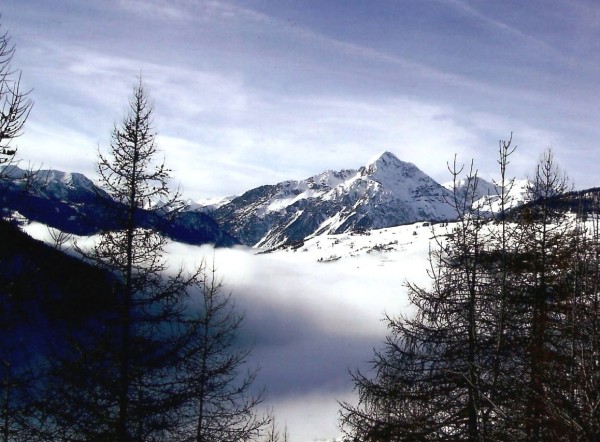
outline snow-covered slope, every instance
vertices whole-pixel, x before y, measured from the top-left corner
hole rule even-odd
[[[410,224],[361,232],[350,232],[335,234],[326,234],[312,237],[301,244],[284,246],[259,253],[274,254],[272,256],[295,255],[301,258],[320,263],[354,260],[362,263],[366,257],[378,266],[396,265],[400,263],[406,264],[406,256],[420,256],[423,266],[430,246],[436,248],[436,241],[441,241],[447,233],[453,230],[455,223],[441,223],[419,222]]]
[[[500,202],[500,188],[494,184],[477,176],[476,188],[473,197],[473,206],[482,212],[497,213],[501,211]],[[528,180],[513,180],[512,183],[507,183],[507,193],[505,200],[505,210],[517,207],[527,202],[527,192]],[[467,178],[462,178],[455,183],[451,181],[443,184],[444,187],[453,193],[455,192],[454,188],[456,185],[456,196],[459,201],[464,198],[472,185]]]
[[[449,191],[425,174],[412,164],[401,161],[393,153],[385,152],[357,170],[328,171],[301,181],[291,181],[255,188],[217,209],[213,213],[216,219],[245,244],[262,247],[274,247],[288,242],[301,241],[308,237],[323,234],[367,230],[394,226],[425,220],[445,220],[454,218],[454,212],[446,202]]]
[[[196,200],[189,200],[185,201],[186,210],[207,212],[205,213],[211,212],[221,207],[226,204],[230,203],[236,196],[228,196],[226,197],[222,197],[208,198]]]
[[[486,197],[492,196],[497,194],[497,187],[493,184],[479,177],[477,177],[474,199],[477,200]],[[456,192],[458,197],[464,197],[469,189],[472,185],[471,181],[467,178],[460,178],[456,182],[450,181],[442,184],[444,187],[453,192],[456,186]]]
[[[520,206],[529,201],[527,194],[527,188],[529,184],[529,180],[523,179],[521,180],[514,180],[508,189],[508,194],[506,195],[505,210],[514,208]],[[500,205],[500,195],[491,193],[490,194],[482,196],[478,202],[479,206],[493,213],[498,213],[502,211],[502,207]]]
[[[71,201],[79,203],[84,203],[89,202],[98,198],[109,198],[108,195],[85,176],[79,173],[71,173],[54,170],[39,170],[29,171],[21,169],[16,166],[8,166],[1,171],[7,180],[11,188],[18,188],[24,191],[30,191],[44,194],[47,198],[51,198],[60,201]]]

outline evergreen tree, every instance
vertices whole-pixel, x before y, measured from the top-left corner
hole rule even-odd
[[[514,271],[518,284],[514,305],[524,314],[512,318],[511,332],[515,339],[513,358],[523,364],[519,377],[513,380],[513,391],[520,396],[525,406],[522,416],[512,412],[524,423],[527,439],[533,441],[564,437],[568,432],[555,412],[561,405],[555,402],[551,390],[560,389],[563,382],[558,374],[565,370],[564,347],[567,343],[562,329],[566,320],[566,307],[575,294],[568,282],[572,274],[571,262],[576,233],[572,218],[562,208],[553,206],[553,198],[569,190],[568,180],[555,163],[550,150],[542,156],[526,192],[530,203],[518,213],[519,236],[521,248]]]
[[[169,208],[176,198],[168,189],[169,171],[162,162],[157,162],[157,149],[152,124],[153,109],[140,79],[129,105],[130,111],[121,126],[113,130],[111,148],[108,155],[100,154],[99,169],[102,186],[121,207],[114,212],[122,229],[102,233],[92,255],[93,259],[119,277],[122,287],[120,310],[117,315],[118,331],[116,425],[116,434],[119,441],[162,439],[179,423],[176,416],[180,402],[176,380],[181,364],[181,334],[176,325],[181,324],[187,281],[179,275],[167,281],[164,277],[166,266],[163,255],[166,239],[153,230],[137,227],[138,210],[151,208],[159,199],[163,199],[163,208]]]
[[[185,370],[185,381],[188,397],[186,424],[182,425],[184,432],[182,440],[195,442],[224,441],[238,442],[256,440],[272,419],[267,415],[260,416],[257,411],[257,406],[263,401],[263,391],[253,394],[251,390],[257,372],[244,370],[250,351],[239,346],[237,341],[244,316],[236,312],[236,308],[231,295],[222,293],[222,286],[216,275],[214,267],[209,270],[203,264],[199,271],[195,289],[191,291],[190,302],[196,309],[187,320],[190,333],[190,340],[184,360]]]
[[[29,97],[29,92],[23,92],[21,86],[21,73],[13,69],[11,63],[15,51],[15,47],[11,42],[10,36],[6,32],[0,35],[0,166],[10,164],[13,160],[16,154],[16,149],[11,142],[16,138],[22,134],[23,128],[32,107],[33,103]],[[0,169],[0,179],[2,176],[2,169]]]
[[[167,218],[178,209],[177,197],[168,188],[169,172],[162,162],[156,162],[155,135],[152,130],[152,108],[140,79],[129,104],[131,109],[121,125],[114,128],[110,152],[99,155],[100,182],[115,202],[109,207],[117,229],[102,232],[91,250],[78,249],[86,259],[112,275],[112,290],[107,294],[103,315],[91,317],[76,331],[69,330],[55,347],[50,364],[49,382],[43,408],[52,416],[52,423],[43,435],[50,440],[83,441],[245,441],[258,440],[271,418],[257,414],[257,407],[262,401],[262,393],[250,394],[256,372],[244,371],[248,351],[241,348],[236,341],[242,318],[236,311],[231,297],[223,295],[214,270],[209,271],[202,265],[189,275],[180,270],[170,277],[165,255],[166,239],[152,229],[139,227],[140,209],[161,211]]]
[[[571,387],[564,396],[567,401],[566,413],[561,413],[562,420],[580,440],[600,441],[600,366],[598,362],[600,358],[600,201],[597,194],[592,196],[591,213],[583,212],[578,226],[581,237],[578,244],[577,253],[570,261],[575,268],[575,276],[572,280],[572,288],[576,296],[572,301],[569,309],[570,315],[567,325],[571,343],[571,362],[567,379],[571,379]]]
[[[342,404],[342,426],[351,440],[368,441],[420,440],[586,440],[598,430],[594,404],[598,403],[592,388],[597,386],[598,368],[591,362],[597,354],[597,316],[587,314],[596,308],[597,285],[594,237],[582,235],[587,229],[574,223],[574,216],[556,203],[555,198],[566,191],[568,182],[556,165],[550,152],[543,155],[529,189],[531,202],[523,208],[510,210],[509,192],[513,180],[506,180],[506,168],[512,149],[509,141],[500,143],[500,178],[495,202],[502,211],[484,218],[475,199],[476,175],[471,173],[467,180],[465,193],[454,192],[453,206],[457,209],[458,219],[453,228],[437,241],[438,247],[430,252],[431,288],[425,289],[409,284],[409,296],[416,309],[415,315],[387,319],[391,332],[383,351],[377,353],[374,362],[375,376],[371,379],[359,373],[354,376],[359,398],[359,405]]]
[[[22,345],[28,333],[23,327],[26,312],[21,309],[23,293],[16,289],[14,282],[8,276],[17,269],[4,268],[8,265],[0,260],[0,264],[4,269],[4,275],[0,279],[0,438],[6,442],[18,438],[33,437],[28,428],[30,424],[29,419],[32,415],[31,398],[38,372],[31,365],[31,352]],[[17,150],[11,142],[21,135],[33,103],[26,92],[21,90],[21,73],[13,69],[11,65],[15,50],[7,31],[0,35],[0,180],[5,175],[5,167],[13,162]],[[1,217],[4,210],[0,210]]]
[[[113,291],[107,294],[107,302],[115,303],[112,312],[69,339],[68,345],[58,349],[48,401],[55,410],[56,428],[61,431],[61,438],[67,440],[107,440],[123,442],[161,440],[170,440],[181,424],[179,414],[185,398],[184,387],[180,380],[183,365],[183,353],[187,336],[184,321],[187,289],[196,275],[185,276],[180,272],[170,278],[166,276],[167,266],[164,255],[165,238],[152,229],[138,227],[140,209],[168,211],[176,197],[168,189],[169,171],[161,161],[157,162],[157,149],[152,124],[152,109],[140,78],[129,104],[129,112],[121,125],[114,128],[109,153],[99,155],[99,171],[101,184],[115,202],[114,207],[108,207],[118,228],[111,231],[104,231],[91,251],[82,251],[87,259],[114,276]],[[165,205],[155,205],[160,199]]]
[[[489,399],[490,383],[494,378],[491,372],[497,367],[493,352],[497,325],[495,311],[498,304],[490,294],[485,242],[489,236],[483,217],[481,206],[477,204],[477,175],[472,169],[461,187],[458,181],[461,171],[454,166],[451,170],[454,177],[454,196],[450,202],[456,210],[458,220],[450,232],[436,231],[437,248],[430,252],[432,288],[428,289],[409,284],[409,299],[416,308],[416,314],[387,319],[391,334],[387,339],[384,350],[377,353],[374,361],[375,379],[370,379],[358,372],[355,377],[359,398],[359,405],[342,404],[342,425],[349,437],[362,441],[385,441],[424,439],[439,440],[481,440],[487,436],[495,405]]]

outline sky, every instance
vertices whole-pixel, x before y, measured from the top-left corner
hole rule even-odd
[[[160,149],[185,197],[193,200],[239,194],[256,186],[312,176],[323,171],[357,168],[379,153],[389,150],[442,183],[450,178],[446,166],[457,154],[459,162],[474,162],[483,178],[494,178],[499,140],[512,136],[518,149],[512,158],[510,173],[521,179],[531,174],[541,153],[551,147],[558,162],[579,189],[599,185],[600,131],[600,2],[588,0],[286,0],[2,0],[0,30],[8,32],[17,48],[12,67],[22,70],[22,82],[36,102],[18,144],[20,163],[94,175],[98,151],[108,149],[112,127],[122,121],[136,78],[141,75],[155,107],[154,124]]]

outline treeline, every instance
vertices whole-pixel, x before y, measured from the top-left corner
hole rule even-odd
[[[106,200],[116,228],[100,232],[92,247],[74,247],[87,266],[81,263],[60,268],[66,274],[62,279],[54,263],[44,263],[43,256],[64,264],[68,261],[13,234],[3,221],[0,225],[5,241],[0,258],[0,441],[111,441],[122,442],[165,441],[205,442],[212,441],[287,441],[287,433],[278,429],[271,414],[259,411],[264,392],[252,386],[257,372],[245,366],[249,350],[239,347],[237,338],[243,319],[230,295],[224,293],[216,271],[204,263],[191,272],[169,268],[165,251],[166,239],[152,227],[139,227],[141,212],[155,212],[166,218],[175,216],[181,207],[178,193],[169,189],[170,171],[160,159],[152,125],[153,109],[141,78],[134,88],[125,118],[113,128],[109,149],[98,151],[98,173],[102,189],[112,198]],[[16,149],[11,144],[21,134],[33,103],[20,88],[20,73],[10,68],[14,49],[6,33],[0,37],[0,166],[14,163]]]
[[[464,195],[456,191],[453,202],[459,218],[451,231],[435,230],[437,245],[430,252],[430,286],[426,288],[408,283],[409,298],[415,308],[414,314],[387,317],[389,334],[381,350],[375,353],[372,374],[354,373],[358,404],[342,403],[341,424],[348,441],[468,440],[473,441],[600,441],[600,201],[587,195],[584,204],[564,204],[563,194],[570,189],[567,178],[555,163],[550,150],[543,155],[527,190],[531,204],[511,210],[510,192],[514,182],[507,178],[507,167],[512,149],[509,141],[499,143],[500,179],[497,183],[499,211],[491,219],[486,213],[489,209],[476,201],[477,175],[471,170]]]

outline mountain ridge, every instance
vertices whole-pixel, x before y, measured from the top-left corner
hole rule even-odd
[[[359,168],[325,171],[302,180],[289,180],[253,188],[238,196],[194,202],[188,200],[172,219],[163,219],[154,211],[140,209],[139,226],[155,228],[173,240],[193,244],[211,243],[225,247],[241,243],[247,246],[268,249],[322,235],[361,231],[391,227],[422,221],[436,222],[456,219],[456,211],[449,202],[463,194],[468,184],[464,179],[457,182],[457,193],[428,176],[412,163],[403,161],[389,151],[384,151]],[[32,175],[14,166],[3,169],[4,178],[0,183],[0,200],[4,212],[15,212],[29,220],[38,221],[68,233],[91,235],[103,229],[116,229],[108,208],[115,205],[110,196],[82,174],[41,169]],[[495,185],[479,178],[476,193],[480,210],[491,208],[498,197]],[[163,203],[156,202],[158,208]]]
[[[250,190],[210,213],[231,233],[240,239],[244,244],[256,247],[275,247],[289,241],[297,241],[316,235],[387,227],[419,221],[444,221],[454,217],[453,209],[445,202],[451,193],[411,163],[401,161],[393,153],[386,151],[358,169],[347,169],[339,171],[327,171],[299,181],[286,181],[273,185],[261,186]]]
[[[10,166],[2,170],[4,177],[0,182],[0,209],[4,217],[16,216],[31,221],[36,221],[65,232],[80,235],[92,235],[104,230],[117,229],[114,213],[122,205],[116,202],[104,191],[82,174],[51,170],[25,171],[15,166]],[[219,247],[227,247],[239,244],[238,240],[223,230],[211,216],[200,211],[180,211],[169,217],[159,211],[139,209],[136,216],[138,227],[153,228],[173,240],[191,244],[203,244],[212,243]]]

